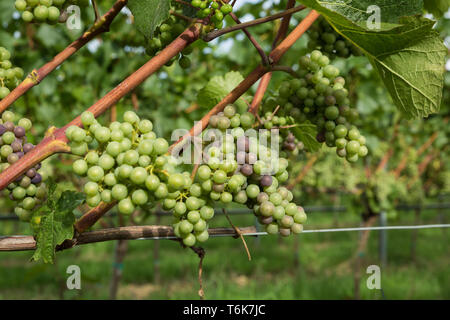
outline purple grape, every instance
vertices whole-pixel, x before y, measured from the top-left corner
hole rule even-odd
[[[261,178],[260,183],[260,185],[263,187],[267,187],[271,186],[273,181],[272,176],[266,175],[265,175]]]
[[[242,165],[241,169],[241,173],[246,176],[248,176],[252,175],[253,171],[253,166],[249,164],[246,164]]]
[[[10,132],[14,131],[15,126],[13,122],[9,121],[8,121],[4,123],[4,127],[5,127],[7,131],[12,131]]]
[[[8,130],[5,128],[6,127],[0,124],[0,135],[4,135],[2,134],[4,133]]]
[[[243,151],[239,151],[238,153],[237,151],[236,159],[239,165],[240,164],[244,164],[246,159],[246,153]]]
[[[41,167],[41,163],[38,163],[35,167],[36,170],[39,170]]]
[[[39,173],[35,173],[37,174],[32,178],[31,182],[34,184],[38,184],[42,181],[42,177]]]
[[[37,174],[36,169],[32,168],[30,169],[26,172],[26,176],[28,176],[30,178],[36,177],[34,176]]]
[[[22,175],[16,179],[15,182],[20,182],[23,178],[25,176]]]
[[[280,228],[279,231],[281,235],[286,237],[290,235],[291,234],[291,230],[287,228]]]
[[[34,148],[34,145],[31,143],[26,143],[23,147],[23,151],[24,153],[28,153],[30,151]]]
[[[225,184],[213,184],[213,185],[212,189],[216,192],[220,193],[224,191],[225,189]]]
[[[269,200],[269,198],[268,194],[264,192],[260,192],[257,197],[257,202],[261,204],[262,203]]]
[[[319,132],[316,137],[317,141],[321,143],[325,142],[326,138],[325,140],[325,132],[321,131],[323,132]]]
[[[270,217],[266,217],[263,219],[261,219],[261,223],[264,224],[268,225],[269,224],[273,222],[273,218],[271,215]]]
[[[16,152],[16,153],[19,158],[19,159],[23,157],[24,156],[24,152],[20,151],[18,152]]]
[[[9,197],[11,200],[15,200],[13,194],[11,193],[10,192]]]
[[[18,140],[16,138],[16,140],[12,142],[11,146],[14,152],[18,152],[22,150],[22,143]]]
[[[294,135],[290,132],[287,137],[286,140],[287,142],[291,143],[295,141],[295,139]]]
[[[16,137],[20,138],[24,136],[26,132],[24,128],[20,126],[18,126],[14,128],[14,133],[16,136]]]

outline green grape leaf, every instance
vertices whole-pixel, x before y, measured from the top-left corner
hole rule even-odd
[[[73,238],[75,217],[73,210],[85,200],[84,194],[72,191],[64,191],[58,199],[55,199],[55,191],[56,185],[50,182],[49,197],[47,203],[40,208],[34,213],[33,218],[40,217],[40,222],[37,226],[32,224],[37,245],[36,249],[31,259],[37,261],[42,259],[44,263],[54,263],[55,251],[56,246],[62,244],[65,240]]]
[[[306,123],[299,124],[298,126],[294,127],[291,129],[295,137],[303,143],[306,149],[310,152],[314,152],[318,151],[321,147],[321,145],[317,140],[316,138],[317,134],[317,127],[314,125],[310,123],[306,122]]]
[[[151,38],[156,28],[169,17],[170,7],[170,0],[128,0],[128,6],[132,13],[135,19],[135,23],[138,30],[147,38]]]
[[[398,8],[394,14],[381,15],[382,21],[379,29],[370,30],[365,24],[366,14],[356,15],[356,8],[351,9],[343,0],[334,1],[302,0],[303,3],[321,13],[337,32],[349,40],[363,51],[379,74],[398,109],[409,118],[416,117],[425,117],[430,114],[438,112],[441,104],[444,79],[446,48],[437,32],[433,30],[434,21],[416,16],[397,17],[401,14],[406,15],[413,13],[419,7],[417,1],[413,2],[414,11],[399,6],[405,1],[394,1]],[[385,5],[390,2],[395,6],[393,1],[370,1],[370,5]],[[358,2],[358,6],[367,5],[367,1]]]
[[[225,76],[216,76],[210,79],[210,80],[199,92],[197,98],[198,103],[203,107],[208,108],[212,108],[218,103],[237,86],[240,82],[244,80],[243,76],[237,71],[233,71],[225,74]],[[242,109],[238,106],[243,103],[246,104],[245,99],[246,98],[242,97],[235,102],[239,109]]]
[[[441,18],[448,10],[450,6],[450,0],[424,0],[424,6],[425,10],[432,14],[437,18]]]

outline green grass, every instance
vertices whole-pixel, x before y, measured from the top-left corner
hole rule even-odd
[[[203,266],[203,285],[207,299],[354,299],[353,263],[351,259],[355,253],[359,232],[307,234],[288,238],[269,237],[247,238],[247,242],[252,255],[252,261],[248,261],[242,242],[238,239],[226,238],[211,238],[205,245],[206,255]],[[108,299],[109,288],[113,265],[115,242],[80,246],[57,254],[57,261],[55,265],[30,262],[31,252],[0,252],[0,299]],[[385,299],[450,299],[450,278],[447,271],[450,263],[448,230],[431,229],[418,231],[416,262],[411,260],[411,247],[412,231],[388,231],[388,265],[381,269],[381,282]],[[183,250],[178,243],[171,241],[159,241],[159,261],[153,259],[155,240],[143,241],[130,241],[127,255],[123,267],[123,274],[118,295],[119,299],[198,299],[198,257],[190,250]],[[368,276],[365,272],[366,267],[372,264],[380,264],[378,257],[378,232],[371,232],[368,248],[362,264],[360,290],[362,299],[383,299],[381,290],[368,290],[365,284]],[[71,291],[65,288],[66,268],[73,264],[80,266],[82,274],[82,289]],[[312,213],[309,218],[307,229],[332,227],[337,225],[332,214]],[[355,226],[359,224],[358,217],[341,213],[337,218],[338,226]],[[232,216],[234,223],[241,226],[254,224],[253,216]],[[430,211],[423,214],[422,223],[437,223],[437,212]],[[413,224],[413,212],[401,214],[402,219],[391,224]],[[1,234],[14,234],[14,223],[3,223]],[[214,226],[224,226],[228,223],[222,216],[215,220]],[[155,282],[155,265],[160,269],[160,283]]]

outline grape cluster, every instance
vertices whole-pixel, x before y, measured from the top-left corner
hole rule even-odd
[[[102,201],[106,203],[118,201],[118,210],[124,214],[131,214],[137,206],[142,206],[154,199],[163,199],[169,196],[170,188],[162,181],[167,181],[169,174],[168,169],[171,165],[165,155],[168,149],[168,142],[161,138],[156,138],[151,120],[141,120],[132,110],[124,113],[124,122],[113,122],[107,127],[100,125],[92,113],[86,111],[80,116],[84,129],[76,126],[71,126],[65,131],[70,143],[72,153],[84,157],[73,162],[73,169],[76,174],[87,177],[89,181],[84,185],[84,191],[87,196],[86,203],[93,208]]]
[[[30,130],[32,126],[32,122],[26,118],[20,119],[15,125],[15,114],[9,111],[5,111],[2,115],[0,121],[0,172],[2,172],[29,152],[34,148],[33,144],[27,142],[26,132]],[[41,172],[41,165],[39,164],[31,168],[7,187],[6,192],[12,200],[20,202],[15,208],[15,212],[22,221],[29,221],[33,209],[45,200],[46,196],[46,187],[43,181],[43,175]]]
[[[350,102],[344,79],[339,76],[339,69],[329,64],[329,58],[316,49],[309,57],[305,56],[300,59],[300,65],[299,78],[283,82],[278,91],[278,97],[266,101],[265,107],[268,108],[274,105],[281,105],[280,114],[287,114],[298,123],[310,122],[317,126],[318,130],[317,141],[325,142],[328,147],[337,147],[337,156],[344,157],[350,162],[355,162],[361,157],[365,157],[368,153],[365,138],[354,125],[359,116],[357,110],[349,106]]]
[[[13,89],[18,85],[24,74],[24,72],[21,68],[17,67],[13,67],[13,66],[10,60],[11,56],[10,52],[6,49],[4,47],[0,47],[0,100],[6,97],[10,92]]]
[[[319,49],[323,51],[325,55],[332,59],[336,57],[348,58],[351,55],[358,56],[362,55],[361,50],[346,39],[336,32],[328,22],[321,16],[316,23],[312,25],[308,32],[310,39],[308,43],[309,50]]]
[[[172,15],[156,29],[152,38],[148,40],[146,47],[146,54],[152,57],[156,55],[177,37],[185,30],[186,26],[185,21],[181,19],[178,19]],[[188,56],[192,51],[192,47],[188,47],[183,50],[181,54],[173,57],[165,66],[171,66],[177,59],[181,68],[185,69],[190,68],[191,62]]]
[[[206,147],[205,163],[199,167],[197,174],[198,188],[208,195],[210,199],[226,204],[233,201],[240,204],[244,204],[253,209],[260,222],[265,226],[268,233],[279,233],[284,236],[302,231],[302,225],[306,220],[306,215],[301,207],[292,202],[293,196],[291,192],[280,185],[288,179],[288,161],[284,158],[280,158],[277,148],[279,142],[268,145],[268,141],[277,140],[277,136],[271,137],[271,130],[264,129],[257,134],[252,128],[257,126],[254,115],[248,112],[241,114],[237,113],[234,107],[230,105],[225,108],[223,112],[210,118],[208,129],[203,132],[203,141],[213,141]]]
[[[230,14],[233,10],[233,6],[231,4],[223,3],[223,1],[211,0],[192,0],[192,6],[199,9],[197,12],[197,17],[202,19],[209,17],[211,24],[214,28],[220,29],[223,25],[223,21],[226,15]]]
[[[15,0],[15,7],[21,14],[22,19],[26,22],[46,22],[51,24],[58,22],[61,13],[61,9],[64,4],[67,0]]]

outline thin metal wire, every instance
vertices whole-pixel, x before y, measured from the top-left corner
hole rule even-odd
[[[450,228],[450,224],[432,224],[428,225],[422,225],[400,226],[396,226],[374,227],[365,227],[345,228],[327,229],[305,230],[301,234],[316,233],[341,232],[366,231],[369,230],[373,231],[384,230],[406,230],[421,229],[444,228]],[[177,236],[169,236],[165,237],[157,237],[139,238],[135,240],[164,240],[177,239]],[[243,233],[242,236],[265,236],[269,234],[266,232],[257,232],[253,233]],[[212,235],[209,237],[233,237],[237,234],[217,234],[216,235]]]

